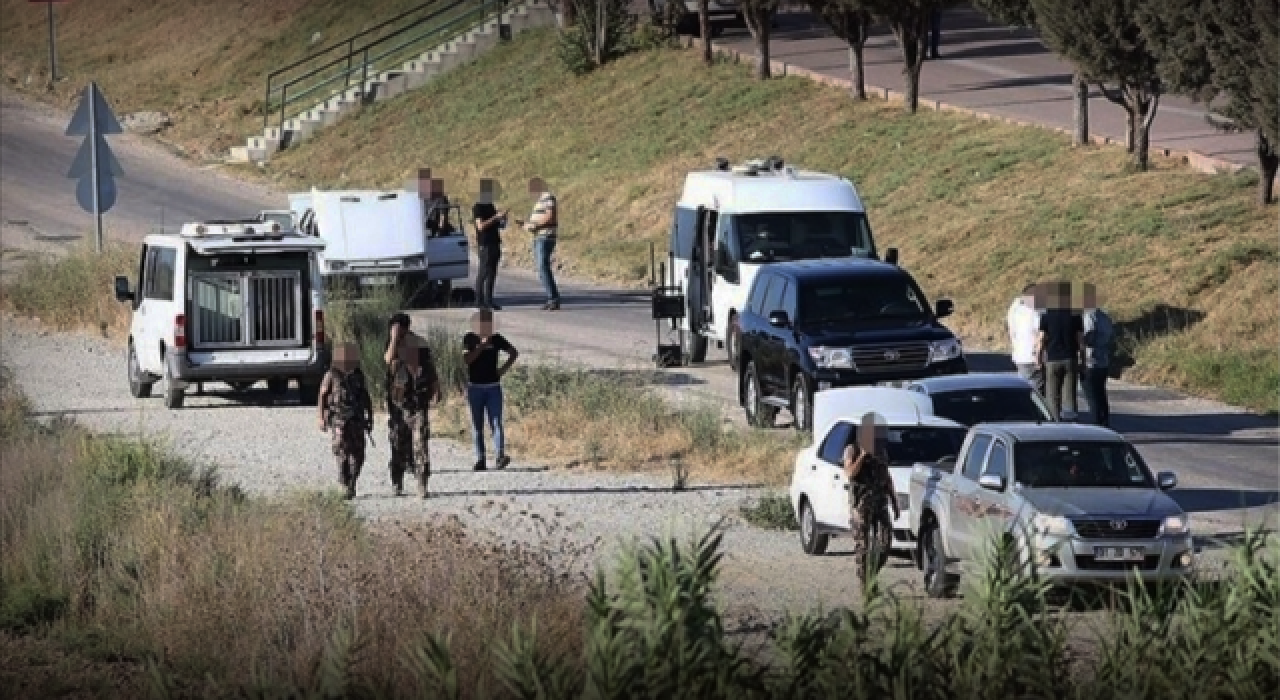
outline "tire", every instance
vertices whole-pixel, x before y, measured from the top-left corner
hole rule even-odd
[[[165,407],[172,410],[180,409],[183,406],[185,397],[184,390],[180,388],[174,388],[172,375],[166,360],[164,372],[164,385],[163,402]]]
[[[797,432],[806,433],[812,431],[813,410],[812,403],[813,395],[807,377],[801,373],[794,378],[790,399],[790,403],[794,426]]]
[[[740,370],[741,338],[741,331],[738,315],[733,315],[730,319],[725,345],[730,368],[736,372]]]
[[[943,553],[941,533],[936,524],[930,523],[924,530],[920,538],[921,556],[924,573],[924,586],[926,594],[931,598],[939,599],[951,597],[955,587],[955,577],[946,573]]]
[[[153,382],[147,381],[139,366],[134,345],[131,340],[128,347],[127,369],[130,392],[134,398],[143,399],[150,397],[152,390]]]
[[[299,381],[299,387],[300,401],[302,405],[309,406],[315,406],[319,403],[320,384],[313,382],[303,382]]]
[[[820,556],[826,553],[829,542],[829,535],[818,533],[816,519],[808,499],[803,499],[801,504],[800,525],[800,533],[802,548],[805,553],[812,556]]]
[[[273,378],[267,380],[266,384],[269,393],[276,397],[280,397],[287,393],[289,381],[285,378]]]
[[[705,361],[709,343],[707,337],[695,332],[691,332],[690,355],[690,363],[702,363]]]
[[[764,403],[763,393],[758,376],[758,372],[755,364],[752,360],[746,365],[746,370],[743,374],[744,408],[748,424],[758,428],[772,428],[776,419],[777,408]]]

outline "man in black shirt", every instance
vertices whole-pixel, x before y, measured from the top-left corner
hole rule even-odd
[[[502,417],[503,397],[501,378],[516,361],[519,352],[503,336],[494,332],[492,314],[488,309],[482,309],[473,317],[472,326],[473,330],[465,335],[463,340],[468,376],[468,398],[472,421],[473,443],[477,460],[474,467],[477,472],[486,470],[485,457],[484,428],[486,413],[492,434],[497,455],[496,468],[503,469],[511,462],[505,453]],[[498,363],[499,350],[507,354],[506,360],[500,367]]]
[[[475,286],[477,298],[477,306],[481,309],[500,310],[493,300],[494,286],[501,253],[501,243],[500,232],[505,223],[508,211],[504,210],[499,212],[494,204],[486,196],[486,181],[482,181],[481,198],[473,206],[473,217],[476,231],[478,264]]]
[[[1077,396],[1076,389],[1079,361],[1083,346],[1083,318],[1072,309],[1069,284],[1061,283],[1050,287],[1048,308],[1041,317],[1036,346],[1036,355],[1046,377],[1049,408],[1054,420],[1062,420],[1063,390],[1067,390],[1067,407],[1073,418],[1077,411]]]

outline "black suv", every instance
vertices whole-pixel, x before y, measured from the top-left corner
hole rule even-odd
[[[811,430],[813,391],[825,389],[968,372],[960,341],[937,320],[953,313],[952,300],[939,299],[933,309],[911,275],[895,265],[868,259],[827,260],[774,263],[759,270],[740,318],[742,343],[738,398],[753,426],[772,427],[778,410],[785,407],[792,413],[797,431]]]

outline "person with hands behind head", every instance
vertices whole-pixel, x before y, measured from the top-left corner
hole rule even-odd
[[[511,462],[504,449],[503,421],[503,394],[500,380],[517,360],[519,351],[501,335],[495,332],[492,312],[483,308],[472,316],[472,331],[463,336],[464,361],[467,366],[468,378],[467,396],[471,412],[473,443],[477,460],[473,468],[477,471],[486,470],[484,431],[485,420],[487,416],[497,455],[495,466],[501,470]],[[505,362],[499,367],[498,356],[500,351],[507,354]]]
[[[348,500],[354,498],[357,480],[365,460],[365,434],[371,430],[373,419],[372,403],[359,362],[358,350],[353,343],[342,343],[335,348],[333,365],[322,380],[318,400],[320,429],[330,431],[333,453],[338,463],[340,480]]]
[[[860,581],[869,580],[879,568],[881,555],[890,549],[892,522],[886,520],[887,510],[892,509],[895,520],[901,515],[896,500],[886,452],[887,428],[877,424],[875,413],[864,414],[856,436],[845,448],[842,461],[850,493],[850,527],[854,542],[854,559]],[[872,525],[877,523],[881,526],[874,533],[877,547],[875,560],[869,561],[867,556],[873,534]]]
[[[398,313],[390,319],[390,338],[384,358],[387,363],[386,385],[389,437],[391,451],[390,470],[396,495],[403,495],[403,476],[406,471],[416,476],[419,498],[428,498],[428,482],[430,475],[430,461],[428,447],[430,433],[428,409],[432,402],[439,404],[443,397],[437,371],[429,349],[423,339],[409,332],[410,321],[406,314]]]

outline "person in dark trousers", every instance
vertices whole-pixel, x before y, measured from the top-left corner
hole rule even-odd
[[[874,413],[864,414],[855,438],[845,448],[842,458],[845,475],[850,491],[850,528],[853,539],[854,560],[858,577],[864,584],[878,572],[882,553],[888,552],[891,542],[892,521],[888,520],[888,510],[892,509],[896,520],[900,514],[888,465],[887,448],[887,428],[877,424]],[[879,525],[874,534],[877,540],[872,542],[872,525]]]
[[[482,197],[473,206],[472,212],[476,231],[478,266],[475,284],[478,309],[501,310],[494,302],[494,287],[501,254],[501,230],[505,224],[508,212],[504,210],[499,212],[494,204],[484,196],[486,191],[482,184]]]
[[[1070,285],[1065,282],[1049,286],[1048,307],[1041,317],[1035,356],[1044,368],[1047,386],[1047,400],[1054,420],[1063,420],[1063,392],[1067,391],[1066,404],[1073,420],[1077,410],[1076,386],[1079,367],[1078,362],[1083,346],[1083,325],[1081,317],[1071,309]]]
[[[934,9],[930,14],[929,46],[928,47],[927,57],[931,59],[936,60],[940,58],[939,51],[942,11],[939,9]]]
[[[468,374],[468,385],[467,392],[472,421],[473,445],[477,460],[473,468],[477,471],[486,470],[484,431],[485,419],[487,415],[497,457],[495,465],[498,469],[503,469],[511,462],[505,451],[503,428],[503,396],[501,379],[518,358],[518,351],[501,335],[495,332],[492,312],[487,309],[481,309],[472,317],[472,330],[463,337],[464,359]],[[497,364],[500,350],[508,356],[502,365]]]
[[[1083,359],[1084,375],[1081,382],[1086,398],[1093,413],[1095,423],[1101,426],[1110,427],[1110,409],[1106,383],[1109,377],[1111,348],[1114,337],[1113,323],[1109,316],[1099,305],[1096,293],[1087,289],[1085,293],[1084,313],[1082,318],[1084,355]]]

